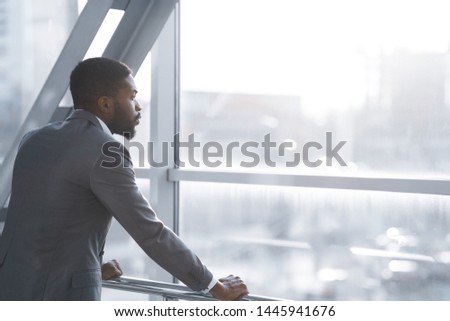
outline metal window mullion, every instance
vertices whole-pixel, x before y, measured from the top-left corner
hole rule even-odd
[[[177,112],[178,94],[177,77],[177,54],[176,45],[177,41],[176,20],[175,13],[172,12],[160,34],[152,49],[152,59],[151,63],[152,67],[151,77],[152,77],[150,121],[150,136],[155,148],[152,153],[152,159],[156,161],[161,161],[164,157],[161,147],[164,143],[169,144],[172,142],[177,131],[175,119]],[[142,170],[141,173],[148,174],[147,178],[150,177],[150,202],[157,214],[165,224],[177,232],[178,220],[177,206],[178,202],[178,182],[169,181],[167,177],[167,170],[175,167],[173,148],[168,148],[168,165],[165,167],[152,167],[148,170]],[[152,262],[150,262],[150,279],[154,279],[160,281],[173,282],[175,278]]]
[[[216,171],[188,170],[183,169],[171,169],[169,172],[169,180],[174,182],[187,181],[206,182],[262,185],[283,186],[317,188],[326,188],[348,190],[358,190],[420,194],[443,195],[450,195],[450,180],[428,179],[400,178],[394,178],[354,177],[332,176],[280,174],[240,172]]]
[[[175,89],[174,96],[175,100],[174,105],[174,119],[173,117],[174,125],[173,140],[174,144],[173,153],[174,151],[173,159],[174,163],[173,168],[178,168],[179,152],[179,145],[180,119],[180,95],[181,91],[180,80],[180,13],[180,2],[176,2],[174,10],[174,39],[174,60],[175,64],[174,68],[174,83]],[[174,198],[174,218],[173,229],[178,235],[180,232],[180,185],[178,181],[173,182],[175,191]],[[170,182],[169,177],[167,172],[167,181]]]

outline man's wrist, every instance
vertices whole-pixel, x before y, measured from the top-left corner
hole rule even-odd
[[[207,288],[202,291],[203,293],[207,293],[210,292],[211,289],[217,284],[218,280],[213,276],[212,279],[207,287]]]

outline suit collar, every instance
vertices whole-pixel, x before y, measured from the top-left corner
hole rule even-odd
[[[99,118],[90,112],[85,110],[79,109],[75,109],[72,113],[66,120],[68,121],[74,119],[83,119],[87,120],[106,133],[112,136],[111,132],[105,123]]]
[[[101,126],[103,131],[106,133],[107,133],[112,136],[113,135],[111,131],[102,119],[101,119],[97,116],[95,116],[96,118],[99,122]]]
[[[72,114],[67,118],[65,119],[68,121],[74,119],[84,119],[89,121],[97,127],[98,127],[101,129],[102,127],[99,121],[95,115],[87,111],[79,109],[77,109],[72,112]]]

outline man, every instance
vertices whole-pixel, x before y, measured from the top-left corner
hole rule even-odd
[[[136,126],[139,122],[141,107],[136,100],[137,91],[130,69],[121,62],[105,58],[92,58],[79,63],[70,75],[70,88],[75,108],[73,114],[63,122],[53,123],[28,133],[21,142],[14,167],[11,197],[8,212],[0,245],[0,300],[100,300],[101,294],[102,255],[106,236],[113,216],[125,228],[147,254],[161,266],[192,289],[198,291],[208,291],[215,297],[222,300],[238,299],[248,293],[246,286],[239,277],[230,276],[217,281],[194,253],[169,229],[159,220],[137,187],[131,161],[127,150],[113,138],[111,134],[119,134],[129,139],[133,138]],[[120,275],[120,269],[116,261],[112,261],[103,266],[103,278]],[[111,161],[111,151],[120,156],[120,164]]]

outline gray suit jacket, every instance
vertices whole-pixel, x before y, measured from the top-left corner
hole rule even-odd
[[[124,147],[103,131],[97,118],[89,112],[77,110],[65,121],[51,124],[27,134],[22,141],[15,162],[11,197],[3,234],[0,240],[0,300],[99,300],[101,295],[101,261],[106,234],[113,216],[120,223],[151,258],[174,276],[194,290],[206,289],[213,276],[190,249],[168,228],[159,220],[136,185],[134,172],[129,155]]]

